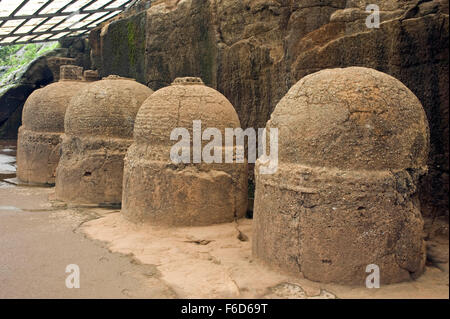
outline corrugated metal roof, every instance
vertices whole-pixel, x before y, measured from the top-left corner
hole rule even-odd
[[[84,34],[102,22],[111,18],[133,4],[136,0],[0,0],[0,45],[4,45],[37,42],[54,41],[66,37],[77,36]]]

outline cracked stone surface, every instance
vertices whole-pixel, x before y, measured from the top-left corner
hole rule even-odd
[[[448,269],[441,269],[431,265],[427,266],[424,274],[416,280],[398,284],[382,285],[380,289],[368,289],[361,285],[348,286],[313,282],[301,276],[292,276],[276,268],[269,267],[252,258],[251,253],[251,220],[243,219],[238,222],[211,226],[168,228],[134,224],[126,220],[118,213],[112,213],[86,223],[80,228],[90,238],[105,241],[110,250],[132,255],[143,264],[155,264],[161,274],[161,278],[172,287],[179,297],[190,298],[429,298],[433,296],[439,298],[448,296]],[[240,241],[239,232],[246,234],[250,241]],[[198,242],[209,243],[203,245]],[[446,243],[448,251],[448,239]]]

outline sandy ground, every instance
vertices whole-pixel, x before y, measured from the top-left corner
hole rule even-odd
[[[443,238],[429,242],[433,262],[429,262],[425,274],[415,281],[372,289],[315,283],[303,278],[294,278],[261,264],[251,256],[251,220],[245,219],[233,223],[204,227],[166,229],[144,225],[138,226],[125,220],[118,211],[99,208],[77,207],[68,207],[50,200],[54,192],[52,188],[1,186],[0,191],[0,298],[207,298],[449,298],[448,255],[448,241]],[[65,284],[65,267],[69,264],[76,264],[80,267],[81,289],[66,289]]]
[[[118,210],[87,207],[72,207],[53,200],[54,188],[27,187],[14,185],[16,181],[12,178],[14,162],[4,156],[0,167],[0,218],[0,298],[300,298],[449,298],[448,253],[448,223],[429,223],[428,228],[432,230],[428,243],[428,259],[426,272],[415,281],[372,289],[315,283],[303,278],[295,278],[262,264],[251,257],[251,220],[243,219],[233,223],[203,227],[175,228],[171,229],[133,224],[125,220]],[[66,274],[65,269],[68,264],[77,264],[80,268],[81,289],[68,289],[65,285]]]
[[[137,264],[130,256],[111,252],[100,242],[88,239],[77,230],[85,221],[100,217],[106,211],[98,210],[66,209],[62,211],[54,208],[47,200],[49,192],[53,189],[14,187],[7,188],[3,187],[0,190],[0,298],[172,298],[176,296],[169,286],[159,279],[160,275],[154,266]],[[65,271],[68,264],[77,264],[80,269],[80,289],[68,289],[65,284],[68,275]]]
[[[188,298],[449,298],[448,257],[448,240],[433,241],[435,264],[429,263],[425,273],[417,280],[405,283],[383,286],[378,289],[368,289],[364,287],[353,287],[315,283],[303,278],[294,278],[266,266],[253,259],[251,253],[251,220],[241,220],[236,223],[225,224],[212,226],[168,229],[154,227],[147,225],[137,226],[125,220],[120,213],[112,213],[100,218],[86,223],[80,228],[91,238],[106,241],[110,250],[133,255],[140,263],[154,265],[160,272],[163,280],[171,286],[178,296]]]
[[[0,141],[0,299],[7,298],[173,298],[177,295],[162,279],[157,269],[150,265],[140,265],[130,256],[110,252],[104,243],[87,238],[78,228],[85,222],[99,217],[110,212],[109,210],[97,209],[67,208],[51,202],[47,199],[53,192],[53,188],[21,187],[15,186],[15,144]],[[65,267],[70,264],[77,264],[80,270],[80,289],[68,289],[65,284],[68,274]]]

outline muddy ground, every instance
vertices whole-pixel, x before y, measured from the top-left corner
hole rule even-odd
[[[13,142],[2,142],[0,149],[0,298],[302,298],[449,298],[448,253],[448,222],[441,220],[426,220],[426,229],[428,256],[426,271],[418,280],[405,283],[383,286],[378,289],[315,283],[303,278],[295,278],[264,265],[253,259],[251,253],[251,219],[242,219],[233,223],[204,227],[191,227],[168,229],[146,225],[138,226],[124,220],[118,210],[94,207],[74,207],[54,200],[54,188],[22,186],[15,178],[15,146]],[[77,264],[80,269],[80,289],[68,289],[65,284],[67,274],[65,270],[68,264]]]

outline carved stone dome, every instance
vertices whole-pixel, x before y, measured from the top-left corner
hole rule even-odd
[[[146,86],[139,83],[133,80],[116,76],[109,76],[99,81],[94,82],[87,87],[74,98],[67,111],[67,115],[65,119],[65,130],[67,135],[80,136],[106,136],[130,139],[132,138],[134,123],[137,111],[143,102],[153,91]]]
[[[161,89],[144,103],[137,115],[134,136],[137,143],[143,143],[158,144],[162,143],[166,146],[173,145],[170,136],[172,130],[178,127],[187,128],[190,132],[192,138],[192,124],[194,120],[201,120],[202,128],[217,128],[224,133],[224,128],[231,128],[240,127],[239,118],[232,104],[219,92],[209,87],[204,85],[201,79],[193,77],[186,77],[184,78],[176,78],[172,85]]]
[[[64,119],[66,110],[71,98],[87,85],[87,83],[82,81],[60,81],[48,85],[40,89],[34,91],[27,100],[24,106],[22,116],[22,124],[25,129],[27,129],[38,132],[51,132],[64,133]]]
[[[428,155],[428,126],[426,116],[419,100],[404,84],[390,76],[372,69],[357,67],[351,67],[344,69],[328,69],[305,77],[292,87],[275,109],[268,124],[286,132],[280,140],[280,161],[316,166],[358,169],[416,168],[425,166]]]

